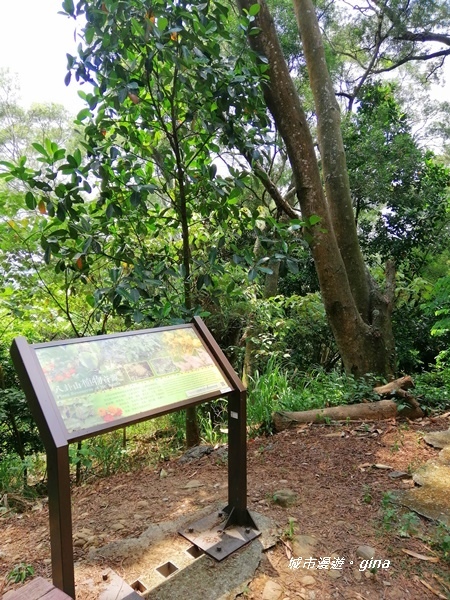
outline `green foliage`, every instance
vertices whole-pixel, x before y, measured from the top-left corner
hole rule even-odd
[[[0,453],[1,457],[13,451],[23,458],[28,454],[39,451],[43,448],[38,435],[36,427],[29,411],[24,395],[20,390],[13,388],[8,388],[4,389],[0,389],[0,430],[1,434]]]
[[[23,563],[16,564],[9,572],[6,577],[6,582],[20,583],[24,583],[28,578],[33,577],[35,571],[33,566],[22,562]]]
[[[0,347],[0,459],[2,460],[10,454],[19,456],[21,460],[25,461],[27,455],[43,450],[36,426],[29,410],[25,397],[18,384],[17,379],[5,347]]]
[[[392,84],[375,83],[361,88],[357,112],[348,116],[344,130],[344,138],[352,193],[360,234],[360,242],[369,260],[379,255],[382,260],[393,257],[411,277],[418,274],[429,258],[447,246],[446,226],[448,222],[448,188],[450,181],[450,171],[438,162],[432,153],[421,149],[412,135],[409,120],[396,99],[395,88]]]
[[[449,53],[444,39],[441,44],[435,43],[443,32],[447,31],[450,18],[448,3],[431,0],[415,0],[406,4],[395,0],[381,6],[369,4],[362,11],[360,6],[345,3],[337,5],[337,18],[333,20],[332,27],[327,30],[327,37],[341,65],[340,80],[340,89],[350,94],[365,80],[385,71],[392,72],[397,67],[403,76],[407,73],[412,78],[415,86],[438,79],[443,56]],[[409,69],[404,66],[410,61]]]
[[[227,442],[227,436],[226,432],[227,426],[227,411],[222,402],[216,404],[219,410],[216,409],[216,413],[214,413],[214,408],[211,406],[209,413],[205,415],[200,412],[199,417],[200,434],[203,441],[207,444],[214,445]]]
[[[267,299],[254,299],[248,319],[255,323],[251,329],[251,337],[255,350],[255,361],[257,368],[261,371],[266,369],[265,365],[270,357],[275,357],[278,362],[282,363],[292,371],[298,370],[302,371],[319,366],[330,368],[337,359],[334,341],[326,319],[324,307],[319,294],[315,293],[302,296],[295,295],[288,297],[278,296]]]
[[[387,492],[383,494],[381,502],[382,526],[386,531],[390,531],[394,528],[397,521],[398,514],[398,510],[394,503],[394,496],[392,492]]]
[[[410,511],[401,515],[399,519],[398,526],[399,535],[402,537],[409,537],[417,535],[420,529],[420,525],[421,523],[420,519],[416,513]]]
[[[23,158],[17,166],[4,162],[6,180],[19,180],[28,186],[25,201],[28,210],[46,213],[38,231],[46,265],[53,264],[57,275],[64,278],[65,297],[59,308],[70,307],[74,293],[83,291],[85,320],[80,324],[69,309],[65,314],[76,336],[86,335],[95,327],[104,334],[112,317],[121,318],[127,327],[179,322],[201,312],[201,295],[219,286],[225,270],[220,251],[230,230],[239,239],[249,230],[255,230],[261,211],[244,209],[239,203],[251,178],[249,173],[233,165],[225,178],[218,173],[217,160],[223,147],[259,159],[255,146],[265,144],[268,122],[264,104],[258,90],[265,68],[264,61],[252,62],[241,44],[243,33],[254,22],[256,7],[240,19],[237,39],[228,29],[229,7],[219,1],[186,7],[182,2],[155,2],[150,9],[132,0],[118,4],[84,1],[64,7],[69,15],[85,14],[84,42],[78,57],[68,56],[69,75],[93,85],[91,93],[80,92],[88,106],[78,114],[78,125],[84,129],[83,151],[69,152],[48,139],[33,145],[42,167],[33,171]],[[241,260],[240,250],[232,247],[234,263],[243,262],[251,280],[266,271],[267,257],[256,259],[247,250]]]
[[[264,373],[257,372],[254,377],[249,388],[249,395],[247,405],[247,419],[254,431],[262,431],[268,433],[272,433],[272,421],[271,414],[281,406],[289,406],[294,400],[295,393],[290,385],[286,374],[281,368],[276,359],[271,359],[268,364]]]
[[[441,338],[443,338],[448,342],[450,338],[450,277],[446,276],[439,279],[434,286],[433,295],[434,296],[428,308],[429,311],[433,309],[435,317],[440,317],[435,322],[431,330],[432,335]],[[446,359],[446,355],[444,354],[441,359],[441,365]]]
[[[441,521],[431,525],[426,536],[423,531],[423,523],[417,513],[410,511],[402,511],[401,507],[396,503],[394,494],[391,492],[386,492],[383,496],[381,502],[381,524],[383,529],[387,532],[397,533],[401,537],[419,537],[431,545],[436,550],[440,552],[444,561],[450,562],[450,528]]]
[[[435,364],[426,372],[415,375],[416,393],[421,399],[421,403],[425,409],[440,410],[447,410],[450,404],[450,354],[448,350],[448,345],[450,341],[450,322],[449,318],[450,310],[449,304],[450,278],[446,276],[438,279],[432,289],[426,301],[422,305],[422,314],[429,324],[431,332],[431,338],[435,340]]]
[[[75,466],[78,465],[82,468],[82,477],[85,478],[92,474],[102,477],[106,477],[115,472],[128,470],[129,466],[129,451],[124,443],[124,435],[123,431],[116,431],[111,433],[98,436],[93,440],[88,440],[83,442],[80,446],[73,444],[69,448],[69,455],[70,463]]]
[[[435,320],[433,306],[433,285],[429,280],[423,277],[417,277],[409,280],[400,270],[396,276],[396,299],[392,319],[393,327],[396,343],[397,364],[399,372],[411,373],[429,369],[434,365],[436,357],[445,345],[445,340],[439,339],[432,335],[431,330]]]
[[[294,518],[289,517],[288,520],[288,524],[286,528],[283,533],[282,537],[286,540],[292,541],[294,537],[296,532],[295,530],[296,526],[296,521],[298,521]]]
[[[279,293],[285,296],[305,296],[311,293],[315,293],[319,291],[319,285],[317,275],[312,257],[309,249],[305,247],[304,242],[300,241],[297,245],[292,248],[291,255],[297,264],[298,268],[296,273],[284,268],[280,268]]]
[[[368,376],[366,380],[359,380],[335,370],[328,372],[320,368],[306,372],[292,375],[282,368],[276,358],[272,358],[268,363],[265,371],[256,373],[249,387],[249,398],[247,408],[248,420],[253,431],[263,431],[269,434],[272,430],[272,413],[277,410],[300,411],[317,409],[344,404],[349,404],[366,400],[376,400],[380,398],[373,392],[375,377]]]
[[[365,379],[359,379],[336,370],[328,372],[319,368],[296,376],[293,382],[299,398],[297,406],[294,410],[306,410],[360,402],[364,400],[372,401],[380,399],[372,389],[378,380],[375,375],[367,374]]]
[[[28,494],[32,490],[24,485],[25,481],[28,481],[30,473],[40,473],[41,467],[40,461],[37,455],[31,456],[27,456],[23,459],[10,450],[7,454],[4,454],[0,463],[0,493],[14,493],[19,495]]]
[[[450,368],[436,368],[427,372],[416,374],[414,378],[415,386],[415,395],[419,398],[421,406],[426,410],[444,411],[448,410],[450,403]]]
[[[366,484],[366,485],[363,486],[363,502],[365,502],[367,504],[371,504],[373,499],[371,486]]]
[[[443,557],[446,562],[450,563],[450,527],[449,527],[443,523],[439,523],[436,528],[436,530],[432,540],[432,546],[436,549],[441,552]]]
[[[85,440],[81,443],[81,447],[77,444],[70,444],[69,449],[69,458],[78,484],[93,477],[107,477],[113,473],[134,471],[144,468],[152,467],[175,453],[179,453],[185,443],[185,411],[177,411],[168,415],[160,417],[110,433],[101,435],[91,439]],[[222,440],[222,434],[206,420],[206,413],[201,416],[200,421],[204,424],[203,437],[209,443]]]

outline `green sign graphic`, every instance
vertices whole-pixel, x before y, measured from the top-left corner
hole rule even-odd
[[[154,331],[102,339],[87,339],[74,343],[40,347],[34,349],[67,429],[69,433],[103,425],[121,419],[156,409],[164,410],[181,401],[216,393],[220,395],[230,392],[231,388],[209,354],[197,333],[192,327],[183,327],[160,331]]]

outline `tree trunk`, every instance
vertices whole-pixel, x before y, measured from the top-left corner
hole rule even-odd
[[[386,377],[392,376],[394,369],[394,344],[390,320],[393,300],[393,276],[385,294],[381,294],[367,273],[357,241],[355,223],[349,198],[348,179],[339,128],[339,115],[325,63],[318,26],[312,30],[310,43],[312,48],[305,52],[309,70],[315,73],[313,88],[319,95],[323,87],[323,95],[314,99],[319,105],[316,110],[321,129],[321,150],[327,158],[323,165],[327,196],[322,187],[321,175],[312,138],[303,108],[283,55],[272,18],[264,0],[259,0],[261,8],[254,23],[260,30],[259,34],[249,36],[249,43],[254,51],[267,58],[269,65],[269,80],[263,87],[265,100],[285,144],[293,172],[297,194],[303,218],[307,223],[305,235],[312,251],[326,313],[346,371],[359,377],[371,372]],[[317,21],[314,10],[309,10],[302,2],[298,9],[310,25]],[[240,9],[249,10],[252,0],[236,0]],[[319,216],[320,222],[314,226],[308,223],[312,216]]]
[[[409,376],[405,376],[390,382],[384,385],[375,387],[374,390],[377,394],[382,395],[397,395],[401,392],[405,392],[405,391],[414,387],[413,379]]]
[[[358,241],[352,204],[346,163],[346,159],[341,130],[340,110],[336,98],[332,82],[328,72],[322,38],[314,7],[311,0],[293,0],[295,12],[307,66],[310,84],[314,99],[317,119],[317,130],[325,190],[334,230],[356,304],[364,320],[368,320],[369,292],[365,266]]]
[[[186,176],[184,169],[178,136],[177,116],[173,112],[172,127],[173,136],[172,139],[172,146],[176,159],[176,176],[178,183],[178,196],[175,201],[175,204],[180,220],[182,235],[182,256],[183,274],[184,306],[189,312],[192,308],[191,253],[189,234],[188,199],[185,180]],[[199,445],[201,440],[200,435],[200,430],[197,412],[195,405],[186,409],[186,446],[189,448]]]
[[[279,275],[281,263],[280,259],[273,258],[269,260],[267,266],[272,270],[272,274],[266,274],[265,280],[264,291],[264,298],[270,298],[276,296],[278,293],[278,289]]]
[[[246,329],[243,336],[245,340],[245,349],[242,373],[242,381],[245,387],[249,388],[250,380],[252,379],[254,372],[255,354],[257,347],[252,337],[254,334],[253,326],[249,325]]]
[[[186,444],[187,448],[190,448],[199,445],[200,441],[200,432],[197,414],[196,407],[192,406],[186,409]]]

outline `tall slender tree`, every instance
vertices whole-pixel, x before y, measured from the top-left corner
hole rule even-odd
[[[326,312],[347,372],[360,376],[371,372],[383,377],[393,376],[395,368],[394,341],[391,324],[391,317],[394,294],[394,270],[389,264],[385,290],[380,290],[366,269],[359,246],[352,206],[341,133],[339,109],[327,67],[322,39],[314,6],[310,0],[295,0],[294,6],[315,103],[322,171],[321,172],[312,137],[302,105],[280,45],[274,22],[265,0],[260,0],[256,10],[251,0],[236,0],[242,13],[255,16],[248,40],[252,48],[269,63],[268,80],[263,87],[264,97],[278,129],[285,142],[294,176],[298,200],[306,223],[305,231],[314,259]],[[325,190],[322,184],[322,176],[325,183]]]

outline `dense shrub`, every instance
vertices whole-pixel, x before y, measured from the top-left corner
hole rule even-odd
[[[42,449],[42,445],[37,428],[31,415],[24,395],[21,390],[10,359],[3,347],[0,351],[0,458],[2,459],[10,453],[19,456],[23,461],[29,455]]]

